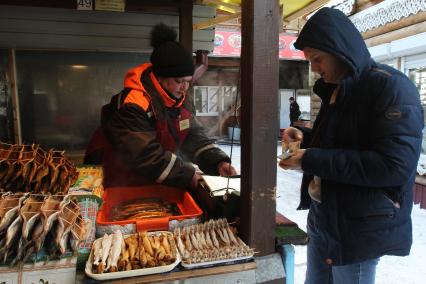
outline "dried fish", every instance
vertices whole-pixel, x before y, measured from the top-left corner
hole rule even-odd
[[[112,244],[112,234],[110,235],[105,234],[102,240],[102,255],[100,264],[99,264],[97,269],[97,273],[102,273],[105,271],[107,258],[108,258],[110,249]]]
[[[124,242],[123,236],[120,230],[116,230],[113,234],[112,239],[112,246],[110,250],[109,258],[110,262],[109,260],[107,267],[107,271],[109,268],[110,272],[114,272],[118,271],[117,265],[120,254],[122,250],[122,246]]]
[[[0,250],[0,255],[3,256],[3,261],[5,264],[8,257],[8,256],[14,252],[16,252],[12,247],[13,244],[17,244],[18,243],[16,240],[20,239],[22,231],[21,228],[22,228],[22,224],[23,220],[19,214],[18,216],[12,223],[9,227],[6,234],[6,240],[4,245]]]

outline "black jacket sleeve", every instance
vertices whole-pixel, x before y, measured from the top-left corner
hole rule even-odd
[[[305,173],[315,175],[324,179],[361,186],[381,187],[402,185],[411,177],[416,166],[421,146],[423,122],[423,111],[419,102],[417,91],[408,79],[400,75],[390,78],[381,80],[380,88],[376,78],[374,93],[376,98],[370,110],[373,116],[369,129],[365,129],[365,133],[370,133],[368,139],[370,143],[369,149],[363,150],[341,149],[323,149],[315,148],[307,149],[302,159],[302,168]],[[393,118],[392,113],[399,114]]]
[[[126,104],[116,111],[106,123],[104,128],[108,139],[111,143],[119,158],[123,160],[135,173],[142,175],[157,182],[169,185],[184,187],[190,185],[195,170],[191,163],[186,163],[179,157],[169,151],[165,151],[156,139],[157,135],[154,122],[142,108],[134,104]]]
[[[191,126],[190,131],[183,144],[181,148],[182,152],[194,163],[198,165],[203,172],[210,175],[218,175],[217,167],[219,163],[223,161],[230,162],[229,157],[220,149],[214,145],[212,140],[207,137],[203,128],[194,116],[192,116],[191,121]]]

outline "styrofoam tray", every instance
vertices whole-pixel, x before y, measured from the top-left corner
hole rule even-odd
[[[172,270],[181,262],[181,258],[177,250],[175,245],[174,245],[176,260],[171,264],[163,266],[159,266],[155,267],[138,269],[128,271],[108,272],[102,273],[100,274],[92,273],[93,253],[93,249],[91,250],[89,258],[86,264],[85,273],[90,277],[96,280],[108,280],[122,278],[154,274],[168,272]],[[172,234],[169,232],[161,232],[149,232],[146,234],[151,235],[161,233]]]
[[[251,255],[240,257],[229,259],[225,259],[214,261],[206,262],[202,262],[190,264],[187,264],[182,261],[181,264],[184,268],[189,269],[199,268],[212,266],[220,264],[231,264],[236,263],[243,260],[248,260],[252,258],[253,258],[254,255],[253,254]]]

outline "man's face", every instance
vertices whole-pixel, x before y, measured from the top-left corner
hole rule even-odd
[[[187,76],[185,77],[176,77],[158,78],[158,80],[162,86],[164,88],[170,93],[176,97],[176,98],[180,98],[181,97],[185,94],[189,87],[192,79],[192,76]]]
[[[306,59],[311,62],[311,67],[312,71],[319,74],[323,78],[326,83],[330,83],[339,84],[348,71],[346,64],[345,64],[333,55],[314,48],[307,47],[303,49],[303,51]]]

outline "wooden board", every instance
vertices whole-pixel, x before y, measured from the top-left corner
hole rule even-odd
[[[152,275],[143,276],[139,277],[135,277],[113,281],[107,283],[118,283],[122,284],[129,283],[150,283],[164,281],[164,282],[171,281],[193,278],[198,277],[208,276],[220,274],[231,273],[243,271],[256,269],[256,262],[249,262],[249,263],[221,266],[201,269],[189,270]]]

